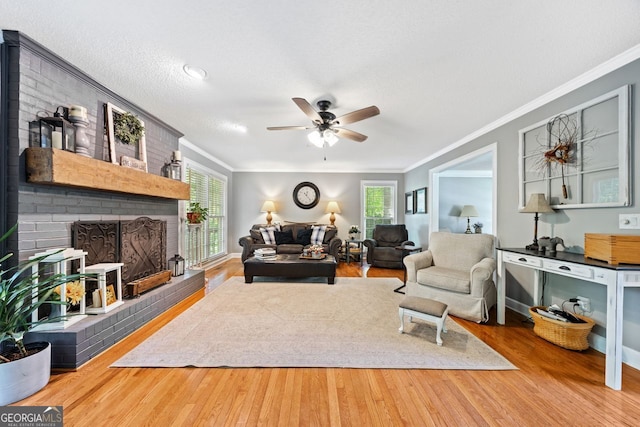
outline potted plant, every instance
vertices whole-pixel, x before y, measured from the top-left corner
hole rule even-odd
[[[359,227],[356,225],[351,225],[348,232],[349,235],[351,240],[355,240],[358,236],[360,232]]]
[[[202,222],[206,220],[208,216],[208,208],[201,207],[199,202],[191,202],[189,208],[187,212],[187,219],[189,223],[193,224],[197,224]]]
[[[20,263],[5,270],[6,261],[14,254],[8,253],[0,256],[0,405],[6,405],[30,396],[45,386],[50,379],[51,349],[50,343],[40,342],[24,344],[24,336],[28,331],[41,324],[60,321],[62,317],[48,316],[34,321],[32,315],[44,304],[56,305],[67,304],[66,300],[61,301],[59,295],[55,296],[55,289],[61,284],[80,279],[80,274],[69,275],[56,274],[41,278],[32,273],[32,268],[51,254]],[[15,224],[0,240],[4,240],[17,228]]]
[[[473,224],[474,229],[475,233],[479,234],[483,232],[482,231],[483,224],[479,222],[477,222]]]

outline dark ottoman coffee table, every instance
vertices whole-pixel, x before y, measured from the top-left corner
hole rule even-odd
[[[244,263],[245,283],[253,283],[253,276],[285,277],[289,278],[308,277],[326,277],[329,285],[334,284],[336,271],[336,260],[331,254],[322,259],[301,259],[299,254],[279,254],[273,259],[262,259],[255,257],[248,258]]]

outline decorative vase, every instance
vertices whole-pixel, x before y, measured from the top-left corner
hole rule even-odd
[[[34,343],[26,344],[27,349],[35,349],[39,351],[26,357],[6,363],[0,363],[0,406],[11,404],[32,395],[43,388],[49,382],[51,365],[51,344],[47,342],[38,342]]]

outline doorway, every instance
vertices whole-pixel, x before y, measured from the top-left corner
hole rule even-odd
[[[430,225],[430,231],[447,231],[457,233],[464,233],[467,227],[467,220],[472,224],[481,224],[482,233],[495,234],[497,217],[496,218],[497,206],[496,196],[497,190],[497,142],[487,146],[449,162],[432,169],[429,174],[429,186],[431,190]],[[469,218],[459,216],[464,205],[473,205],[476,209],[478,216]],[[475,227],[471,226],[472,233]]]

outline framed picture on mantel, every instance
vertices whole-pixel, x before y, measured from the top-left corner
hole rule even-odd
[[[138,155],[136,159],[129,156],[121,156],[119,164],[116,152],[116,143],[115,120],[115,116],[118,115],[122,116],[129,113],[109,102],[105,104],[105,118],[107,130],[110,157],[111,163],[133,168],[148,172],[147,166],[146,143],[144,131],[137,142],[137,151]],[[144,130],[144,122],[138,118],[137,120]]]

